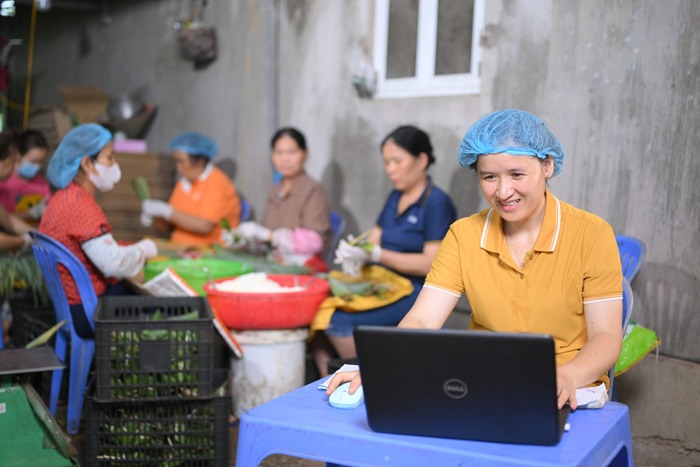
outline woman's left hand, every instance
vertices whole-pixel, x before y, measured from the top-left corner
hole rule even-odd
[[[272,231],[269,229],[253,221],[247,221],[240,224],[234,231],[242,238],[248,241],[257,241],[270,242]]]
[[[568,401],[571,410],[575,410],[577,407],[576,391],[577,387],[573,377],[567,369],[566,365],[557,368],[556,376],[557,380],[557,405],[560,410]]]

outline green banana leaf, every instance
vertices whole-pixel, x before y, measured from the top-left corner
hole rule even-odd
[[[46,331],[28,343],[25,347],[27,349],[32,349],[48,343],[48,342],[53,336],[66,322],[65,320],[62,320]]]

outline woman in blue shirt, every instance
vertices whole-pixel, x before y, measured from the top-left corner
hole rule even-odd
[[[456,208],[447,194],[433,184],[427,172],[428,167],[436,161],[428,134],[414,126],[401,126],[386,136],[381,145],[381,150],[385,171],[394,187],[374,227],[368,237],[371,247],[357,247],[342,239],[336,253],[335,262],[341,264],[345,273],[357,273],[365,262],[378,263],[404,276],[412,282],[414,289],[410,295],[392,304],[369,311],[352,313],[336,310],[325,333],[341,358],[348,359],[356,356],[352,332],[357,325],[377,325],[394,326],[398,324],[416,300],[439,246],[449,227],[457,218]]]

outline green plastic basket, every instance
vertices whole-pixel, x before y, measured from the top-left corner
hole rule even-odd
[[[144,273],[146,282],[170,267],[200,295],[204,296],[203,286],[210,280],[209,273],[212,279],[218,279],[234,277],[251,272],[255,269],[248,263],[212,258],[201,258],[197,259],[181,259],[147,262]],[[204,269],[208,267],[209,275]]]

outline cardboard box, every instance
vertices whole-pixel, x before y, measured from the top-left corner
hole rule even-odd
[[[42,133],[46,139],[51,154],[65,135],[72,128],[70,115],[62,106],[52,105],[47,105],[34,109],[30,113],[28,127]]]
[[[114,237],[118,241],[137,241],[147,236],[156,237],[160,235],[154,227],[144,227],[140,222],[141,207],[142,203],[135,194],[131,185],[131,180],[138,175],[146,179],[153,199],[168,201],[178,177],[172,154],[147,153],[143,154],[123,153],[117,153],[116,158],[121,168],[122,176],[120,181],[110,192],[96,193],[96,199],[103,209],[112,228]]]
[[[76,118],[79,124],[88,123],[98,123],[107,121],[107,110],[109,102],[109,97],[103,89],[97,86],[90,86],[68,85],[61,84],[57,87],[63,99],[68,112]]]

